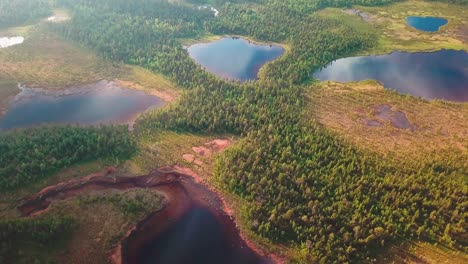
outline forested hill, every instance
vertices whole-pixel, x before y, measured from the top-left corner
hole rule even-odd
[[[217,160],[216,179],[225,189],[238,195],[245,201],[244,210],[252,230],[273,241],[287,243],[301,248],[298,263],[337,263],[369,261],[382,248],[400,239],[418,239],[436,242],[463,250],[467,248],[466,228],[468,193],[466,182],[460,181],[468,173],[464,161],[454,160],[446,163],[431,157],[405,168],[396,161],[370,153],[360,151],[345,143],[312,120],[304,118],[304,82],[309,80],[313,71],[340,57],[348,56],[377,45],[378,35],[371,31],[367,32],[334,19],[317,16],[314,12],[327,6],[348,6],[350,1],[292,1],[268,0],[227,2],[216,1],[221,16],[215,18],[213,14],[190,5],[169,4],[164,1],[136,0],[103,0],[96,3],[90,0],[57,0],[58,5],[69,9],[73,15],[70,22],[50,26],[67,38],[94,49],[101,55],[110,59],[142,66],[165,75],[187,90],[177,103],[139,120],[137,126],[140,136],[156,133],[163,129],[206,133],[227,132],[242,136],[240,142]],[[243,35],[260,40],[288,43],[288,50],[284,56],[263,68],[259,81],[241,83],[224,81],[206,72],[192,61],[181,44],[181,38],[203,37],[205,33]],[[390,1],[363,1],[351,2],[361,4],[385,4]]]

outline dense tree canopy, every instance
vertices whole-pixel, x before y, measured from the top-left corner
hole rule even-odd
[[[18,130],[4,133],[0,133],[0,189],[5,190],[10,190],[27,183],[36,181],[58,170],[76,163],[92,160],[98,158],[115,158],[126,159],[136,151],[136,144],[134,138],[128,131],[127,126],[94,128],[93,127],[85,128],[66,126],[59,126],[57,127],[46,127]]]

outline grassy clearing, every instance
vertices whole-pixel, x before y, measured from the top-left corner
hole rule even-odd
[[[170,102],[174,101],[178,97],[182,90],[162,75],[153,73],[148,70],[141,67],[133,66],[126,66],[124,71],[117,77],[119,82],[122,86],[139,90],[145,91],[146,93],[154,95],[160,98],[166,102]]]
[[[0,116],[1,116],[5,113],[7,109],[8,99],[16,95],[19,91],[17,87],[17,83],[6,80],[0,80]]]
[[[358,16],[346,14],[343,10],[334,8],[328,8],[318,13],[323,16],[333,17],[353,26],[358,29],[377,32],[380,36],[379,43],[376,48],[363,52],[363,54],[379,54],[388,53],[396,50],[403,51],[431,51],[443,49],[468,50],[468,40],[466,36],[468,28],[468,12],[465,7],[450,4],[434,2],[410,1],[406,1],[386,6],[376,7],[371,7],[355,6],[354,8],[365,12],[370,15],[370,21],[366,22]],[[407,16],[435,16],[445,18],[450,22],[441,28],[438,32],[432,33],[423,32],[415,29],[407,25],[406,20]]]
[[[25,40],[23,44],[0,50],[0,60],[2,63],[0,66],[0,79],[24,83],[29,86],[38,87],[45,87],[51,89],[58,89],[79,84],[93,82],[102,79],[113,79],[123,73],[122,68],[98,57],[86,49],[75,46],[46,29],[45,26],[35,26],[27,29],[27,33],[24,34]]]
[[[126,163],[125,170],[130,173],[145,174],[156,168],[176,164],[180,164],[189,167],[195,166],[194,164],[190,164],[185,161],[182,156],[185,154],[194,154],[191,147],[200,146],[216,138],[215,137],[206,135],[198,135],[187,133],[179,133],[168,131],[162,131],[140,141],[140,154],[132,160]]]
[[[132,189],[123,192],[110,190],[102,192],[83,195],[70,199],[53,203],[47,213],[48,216],[61,215],[72,215],[78,225],[77,229],[73,233],[70,239],[63,249],[53,256],[57,263],[107,263],[108,254],[131,227],[144,218],[148,213],[159,210],[163,207],[163,196],[151,190],[137,189]],[[138,208],[130,212],[126,208]],[[133,207],[136,203],[138,207]]]
[[[216,41],[227,36],[223,36],[211,34],[206,33],[208,34],[194,38],[189,38],[179,39],[180,43],[184,46],[189,46],[200,43],[207,43]]]
[[[310,103],[310,114],[316,117],[318,121],[358,147],[377,152],[383,156],[390,155],[395,157],[402,162],[411,162],[415,160],[421,160],[430,155],[444,160],[454,157],[465,157],[465,159],[456,158],[460,162],[468,162],[468,123],[464,122],[468,119],[468,104],[451,103],[440,101],[428,101],[386,90],[376,82],[370,81],[343,84],[331,82],[324,82],[310,89],[308,96]],[[415,128],[411,130],[395,128],[390,123],[375,117],[374,105],[391,105],[393,111],[402,111],[406,116],[408,120]],[[379,127],[368,127],[363,120],[376,120],[384,124]]]
[[[422,263],[445,264],[462,264],[468,262],[468,255],[462,252],[457,252],[439,245],[435,246],[425,242],[407,241],[398,245],[394,245],[385,253],[378,258],[377,263]]]
[[[114,63],[98,56],[88,49],[73,44],[48,30],[47,26],[42,21],[39,25],[8,29],[9,35],[20,35],[25,37],[25,43],[0,50],[0,81],[0,103],[13,94],[10,89],[5,89],[5,83],[10,84],[23,83],[31,87],[40,87],[50,89],[59,89],[98,81],[104,79],[121,81],[123,85],[148,92],[160,97],[166,101],[171,101],[178,97],[180,89],[161,75],[153,73],[140,67]]]

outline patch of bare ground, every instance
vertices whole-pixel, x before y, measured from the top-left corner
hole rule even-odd
[[[183,154],[182,156],[184,163],[189,165],[199,173],[203,177],[209,177],[212,173],[212,165],[216,157],[233,143],[233,139],[227,138],[219,138],[210,141],[201,145],[191,147],[192,152]]]
[[[366,81],[368,82],[346,83],[325,82],[315,87],[312,87],[308,97],[310,104],[308,118],[314,117],[322,124],[336,133],[341,137],[359,147],[386,155],[390,153],[402,161],[414,159],[418,160],[430,155],[447,155],[455,157],[463,163],[468,163],[468,110],[468,104],[437,101],[428,101],[398,94],[384,89],[379,83]]]

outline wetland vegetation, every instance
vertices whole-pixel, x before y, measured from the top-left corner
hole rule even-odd
[[[399,95],[368,81],[355,84],[319,83],[310,74],[341,58],[360,55],[387,53],[395,50],[424,51],[446,48],[466,51],[467,43],[460,32],[465,25],[466,0],[439,2],[377,0],[330,1],[265,0],[211,1],[193,0],[180,3],[149,0],[56,0],[52,7],[67,10],[71,18],[61,23],[40,23],[30,28],[16,28],[7,30],[25,31],[31,39],[51,39],[53,43],[38,45],[39,49],[50,50],[50,46],[74,52],[60,54],[24,52],[32,42],[0,51],[2,87],[16,82],[40,82],[58,89],[97,79],[125,79],[143,86],[145,90],[170,91],[181,96],[166,107],[147,113],[137,120],[134,133],[122,126],[92,127],[48,126],[0,133],[0,186],[12,196],[2,200],[6,221],[34,221],[38,218],[19,218],[16,211],[17,199],[35,193],[26,187],[35,182],[47,186],[38,180],[49,178],[55,185],[70,166],[86,166],[85,161],[105,160],[117,166],[119,172],[102,179],[111,182],[144,180],[145,184],[152,184],[144,178],[119,177],[140,170],[149,171],[178,162],[191,167],[182,171],[200,182],[216,188],[234,208],[236,222],[242,234],[249,234],[238,240],[250,246],[257,244],[272,258],[292,263],[380,263],[392,247],[407,243],[427,244],[425,255],[416,257],[438,262],[435,248],[446,249],[454,262],[464,263],[467,259],[466,223],[468,159],[466,125],[466,103],[455,103],[442,100],[430,101]],[[259,42],[278,43],[287,47],[286,54],[262,66],[257,80],[243,83],[226,81],[205,70],[192,59],[183,45],[188,40],[203,39],[215,35],[243,36]],[[218,134],[235,136],[235,144],[215,157],[191,164],[181,161],[181,155],[204,139]],[[435,33],[418,32],[407,25],[405,19],[409,15],[446,17],[450,22]],[[114,249],[125,236],[126,231],[114,230],[92,243],[111,244]],[[55,56],[60,59],[42,72],[36,70],[23,72],[17,60],[35,65],[41,60],[44,66]],[[366,12],[368,20],[343,11],[349,7]],[[52,210],[43,216],[67,217],[59,210]],[[114,215],[109,213],[111,222],[131,229]],[[86,263],[98,263],[104,253],[96,253]],[[209,3],[219,11],[218,17],[209,9],[197,8]],[[428,149],[428,145],[449,145],[442,151]],[[33,18],[5,26],[18,26],[37,19],[35,14]],[[160,223],[169,223],[156,212],[152,216]],[[69,245],[82,248],[77,237]],[[74,65],[69,72],[63,71],[64,65]],[[393,148],[388,145],[387,136],[392,136]],[[398,152],[407,149],[410,159]],[[86,177],[76,181],[92,184]],[[409,259],[413,254],[400,247]],[[66,204],[75,209],[74,199]],[[383,261],[392,262],[393,254]]]

